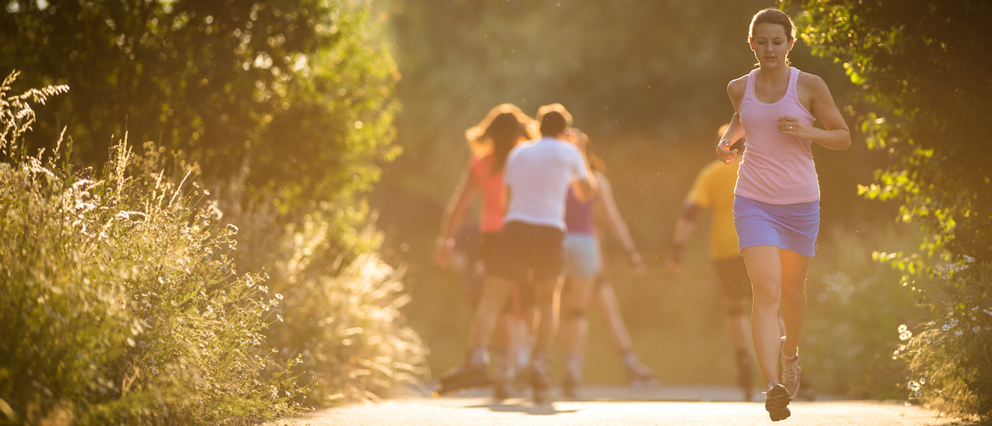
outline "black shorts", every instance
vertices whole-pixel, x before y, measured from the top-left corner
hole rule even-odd
[[[726,297],[734,299],[750,299],[752,296],[752,290],[747,271],[746,265],[742,257],[730,258],[732,259],[717,260],[713,262],[724,294]]]
[[[549,226],[535,225],[517,221],[512,221],[505,224],[492,253],[488,273],[493,276],[511,280],[519,284],[555,279],[561,275],[563,260],[563,245],[564,233],[561,229]]]

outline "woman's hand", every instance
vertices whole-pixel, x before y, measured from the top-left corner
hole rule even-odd
[[[798,118],[789,116],[783,116],[778,119],[778,129],[781,134],[794,137],[801,139],[812,139],[812,135],[810,133],[810,127],[802,123]]]
[[[726,164],[733,162],[739,150],[735,149],[731,150],[730,147],[732,145],[730,141],[726,139],[722,139],[718,144],[716,148],[716,155],[720,161]]]
[[[437,245],[433,261],[438,266],[444,268],[448,267],[451,253],[454,246],[454,239],[439,237],[437,241]]]

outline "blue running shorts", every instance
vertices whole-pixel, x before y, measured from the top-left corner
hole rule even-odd
[[[737,195],[734,200],[734,218],[740,250],[753,246],[770,245],[795,252],[803,256],[810,257],[814,256],[819,226],[819,200],[806,203],[779,205],[765,203]]]

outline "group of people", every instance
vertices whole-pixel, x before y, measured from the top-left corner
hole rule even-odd
[[[560,317],[564,363],[563,391],[569,396],[581,382],[582,351],[587,333],[586,310],[594,298],[603,309],[630,377],[651,378],[651,372],[638,361],[617,310],[612,288],[602,280],[603,259],[593,218],[599,210],[629,254],[633,266],[640,272],[645,266],[614,203],[611,188],[585,134],[572,127],[571,115],[559,103],[541,107],[535,121],[540,136],[533,134],[532,121],[511,104],[499,106],[467,134],[469,142],[487,147],[488,153],[472,160],[444,219],[436,260],[445,263],[454,245],[454,235],[476,190],[482,193],[480,257],[485,265],[484,280],[475,307],[466,362],[440,377],[439,393],[494,384],[488,373],[489,353],[497,354],[504,367],[496,369],[495,396],[505,397],[513,380],[525,376],[536,402],[547,402],[552,384],[549,353]],[[787,14],[771,7],[753,15],[747,40],[759,64],[753,71],[728,83],[728,94],[735,111],[716,148],[717,162],[704,168],[690,192],[675,230],[667,264],[675,271],[680,270],[682,248],[701,210],[712,208],[711,257],[724,289],[723,303],[728,333],[735,351],[741,386],[749,393],[752,377],[748,333],[765,391],[765,407],[774,422],[791,416],[788,406],[801,387],[798,349],[806,314],[805,280],[819,229],[819,188],[811,147],[814,142],[828,149],[845,150],[852,144],[848,128],[823,79],[791,67],[787,57],[795,42],[795,26]],[[749,319],[746,307],[749,296],[752,300]]]
[[[603,216],[626,249],[636,273],[645,268],[633,240],[616,207],[602,161],[594,156],[587,135],[572,127],[571,116],[559,103],[542,107],[534,121],[510,103],[495,107],[479,125],[467,130],[467,139],[474,145],[482,145],[484,154],[472,158],[450,203],[442,225],[435,261],[445,266],[457,241],[454,237],[475,194],[481,194],[481,219],[479,223],[478,265],[472,270],[485,275],[480,292],[471,291],[475,314],[469,363],[442,378],[439,392],[491,383],[486,371],[490,353],[495,367],[494,397],[506,398],[521,378],[535,389],[535,399],[546,399],[551,386],[549,356],[552,337],[560,313],[566,374],[561,384],[565,394],[573,397],[582,380],[582,354],[588,329],[586,313],[593,301],[603,314],[630,382],[640,384],[653,383],[653,373],[639,361],[619,312],[611,284],[602,279],[603,260],[594,216]],[[533,139],[532,131],[536,126],[542,137]]]

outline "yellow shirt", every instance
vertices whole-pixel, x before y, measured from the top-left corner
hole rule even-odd
[[[724,164],[719,161],[714,161],[703,168],[698,174],[686,201],[706,209],[711,209],[710,246],[712,259],[717,260],[732,258],[741,256],[739,249],[733,213],[734,190],[737,179],[737,173],[743,156],[738,155],[733,164]]]

